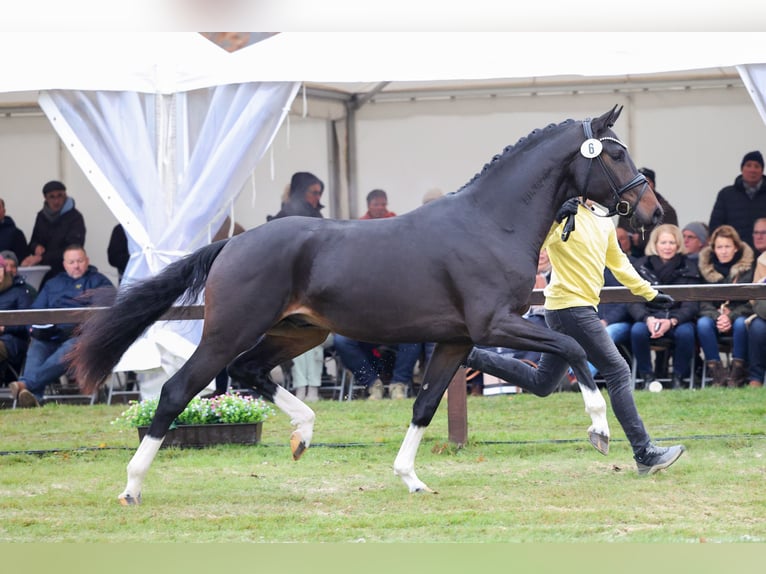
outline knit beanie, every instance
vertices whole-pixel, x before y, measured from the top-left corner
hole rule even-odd
[[[746,154],[743,158],[741,164],[741,170],[748,161],[754,161],[760,164],[763,169],[764,165],[764,160],[762,155],[760,151],[751,151]]]
[[[58,181],[53,180],[48,182],[43,186],[42,191],[44,195],[50,192],[61,190],[66,192],[66,188],[64,184]]]
[[[683,231],[689,231],[695,235],[704,245],[707,241],[708,237],[708,233],[703,223],[696,221],[688,224],[683,228]]]

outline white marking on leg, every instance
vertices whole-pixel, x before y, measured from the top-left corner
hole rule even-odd
[[[424,491],[429,492],[433,492],[426,484],[419,480],[414,471],[414,466],[416,454],[425,432],[426,427],[422,427],[410,424],[394,463],[394,473],[402,479],[411,493]]]
[[[163,442],[164,438],[157,439],[146,435],[128,465],[127,470],[128,479],[125,489],[118,497],[122,504],[127,505],[140,504],[143,481],[157,453]]]
[[[315,419],[315,415],[314,411],[299,399],[282,387],[277,385],[277,391],[274,396],[274,405],[290,417],[290,422],[297,428],[293,435],[299,434],[301,441],[305,444],[305,448],[309,448],[313,435],[313,428]]]
[[[591,418],[592,423],[588,430],[589,437],[594,447],[604,454],[608,453],[608,444],[610,433],[608,423],[606,416],[606,403],[604,397],[598,389],[592,390],[582,384],[578,383],[580,387],[582,396],[585,404],[585,411]],[[598,444],[594,443],[594,435],[598,435],[606,440],[606,444],[600,447]]]

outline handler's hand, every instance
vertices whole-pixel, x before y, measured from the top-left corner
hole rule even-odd
[[[657,296],[646,304],[652,308],[664,309],[670,308],[675,302],[673,298],[669,295],[659,292],[658,292]]]

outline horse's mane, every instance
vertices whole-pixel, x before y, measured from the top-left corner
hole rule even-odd
[[[481,171],[477,173],[465,184],[453,193],[457,193],[470,186],[480,178],[494,165],[499,161],[527,144],[536,142],[540,138],[548,135],[550,131],[560,127],[566,127],[576,121],[570,118],[563,121],[558,124],[552,123],[542,129],[535,129],[526,136],[521,137],[515,144],[509,145],[504,148],[501,154],[497,154],[487,163],[483,167]]]

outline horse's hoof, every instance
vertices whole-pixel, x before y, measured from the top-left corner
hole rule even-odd
[[[140,493],[136,498],[129,494],[122,494],[118,497],[119,503],[123,506],[132,506],[141,504],[141,497]]]
[[[297,430],[291,434],[290,443],[292,453],[294,461],[298,461],[307,448],[305,443],[302,438],[301,434]]]
[[[607,455],[609,450],[609,436],[593,431],[589,431],[588,435],[591,445],[599,452],[603,455]]]
[[[438,494],[438,491],[433,490],[427,486],[423,485],[423,486],[417,488],[410,492],[416,494],[425,493]]]

